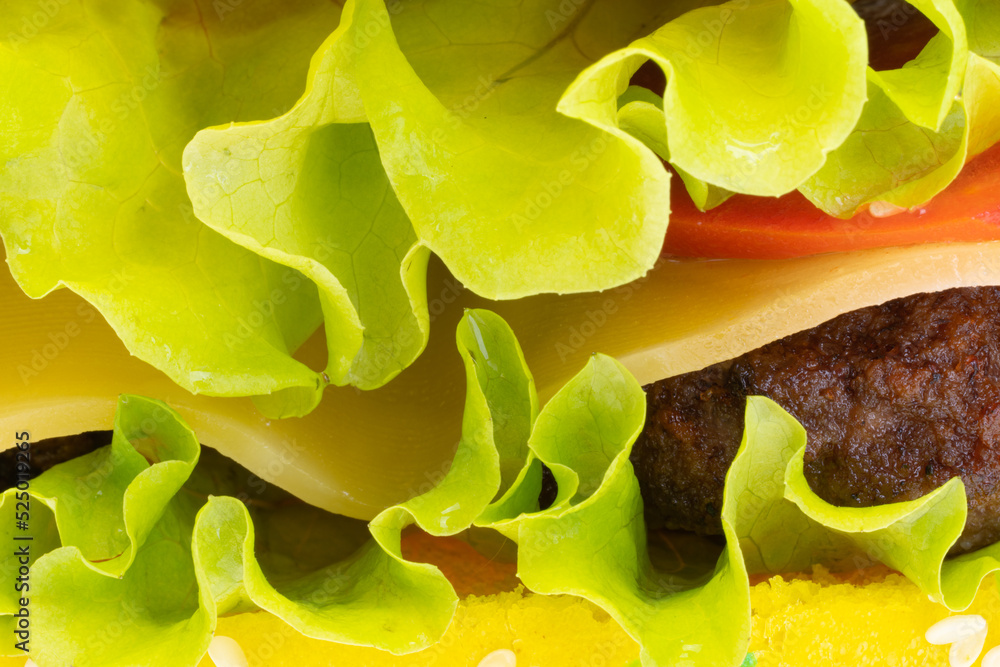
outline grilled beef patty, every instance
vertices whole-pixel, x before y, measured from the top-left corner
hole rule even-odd
[[[775,400],[803,425],[808,435],[804,472],[815,494],[838,506],[862,507],[915,499],[959,475],[964,481],[969,503],[967,524],[955,551],[968,551],[1000,540],[1000,287],[954,289],[937,293],[915,295],[843,314],[814,328],[781,339],[735,359],[647,385],[647,425],[631,453],[651,528],[685,529],[705,534],[720,534],[723,480],[741,442],[746,396],[759,394]]]

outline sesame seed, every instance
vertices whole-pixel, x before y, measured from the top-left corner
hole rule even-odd
[[[517,659],[515,653],[508,649],[500,649],[492,652],[486,656],[478,663],[478,667],[516,667]]]
[[[985,618],[979,615],[956,615],[944,619],[934,624],[927,630],[925,637],[928,642],[937,645],[952,644],[986,631],[987,625]]]
[[[982,630],[973,635],[952,644],[949,653],[949,663],[950,667],[970,667],[977,659],[981,653],[986,639],[987,631],[985,627]]]
[[[217,667],[249,667],[247,659],[241,647],[233,638],[224,636],[215,636],[211,641],[208,650],[208,654]]]
[[[1000,667],[1000,646],[993,648],[985,654],[981,663],[981,667]]]

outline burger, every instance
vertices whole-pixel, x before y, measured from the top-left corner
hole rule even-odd
[[[702,2],[347,2],[18,2],[0,8],[3,96],[0,227],[11,276],[4,279],[5,442],[1,613],[11,665],[410,664],[800,664],[807,659],[971,665],[985,652],[1000,600],[982,581],[996,568],[997,319],[1000,65],[1000,11],[987,3],[814,0]]]

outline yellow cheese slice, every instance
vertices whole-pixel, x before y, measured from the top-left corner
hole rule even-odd
[[[602,352],[618,357],[642,383],[693,370],[732,357],[846,311],[914,293],[971,285],[1000,284],[1000,242],[882,249],[775,261],[662,261],[644,280],[602,293],[539,296],[510,302],[490,302],[469,293],[432,260],[427,293],[433,328],[427,349],[416,363],[383,388],[370,392],[330,387],[317,411],[304,418],[270,421],[260,415],[249,399],[192,396],[148,365],[132,357],[93,308],[65,289],[35,302],[23,295],[6,271],[0,279],[0,310],[3,314],[0,368],[6,369],[0,391],[0,431],[10,433],[28,428],[35,439],[110,428],[117,394],[128,392],[164,399],[181,413],[206,445],[219,449],[263,478],[320,507],[353,517],[370,518],[383,508],[429,489],[442,475],[459,438],[465,378],[454,343],[455,327],[464,307],[489,307],[506,318],[519,338],[544,401],[583,366],[589,353]],[[323,367],[323,335],[319,331],[296,355],[315,369]]]

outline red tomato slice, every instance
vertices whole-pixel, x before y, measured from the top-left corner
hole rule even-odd
[[[866,211],[845,221],[825,214],[796,192],[774,199],[737,195],[709,212],[698,211],[684,190],[679,178],[674,179],[671,216],[663,250],[664,254],[688,257],[778,259],[839,251],[940,242],[974,242],[1000,239],[1000,147],[1000,143],[968,163],[953,183],[926,204],[913,210],[879,218]]]

